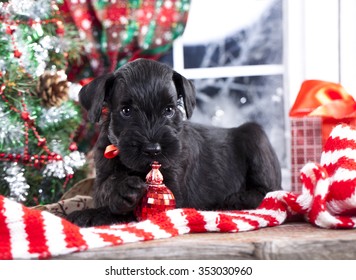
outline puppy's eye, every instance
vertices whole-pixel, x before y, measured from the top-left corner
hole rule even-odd
[[[120,113],[123,118],[127,118],[131,117],[132,113],[132,108],[129,106],[125,106],[121,109]]]
[[[169,118],[172,118],[174,116],[175,112],[175,110],[173,106],[169,106],[165,108],[163,113],[164,115],[165,116]]]

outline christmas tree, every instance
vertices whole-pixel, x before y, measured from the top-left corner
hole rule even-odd
[[[64,12],[60,10],[61,1],[46,0],[11,0],[0,2],[0,171],[0,194],[10,197],[27,205],[33,205],[51,203],[58,200],[62,194],[76,182],[85,176],[85,154],[78,149],[78,131],[81,126],[82,115],[80,107],[73,97],[77,95],[79,85],[67,81],[67,73],[69,66],[81,57],[82,46],[75,26],[67,23]]]

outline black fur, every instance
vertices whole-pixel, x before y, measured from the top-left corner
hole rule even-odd
[[[81,89],[80,102],[88,112],[89,121],[101,121],[101,131],[95,147],[95,155],[96,177],[94,187],[94,198],[96,209],[77,211],[68,216],[69,220],[81,226],[88,226],[130,221],[134,219],[133,212],[146,190],[145,177],[153,160],[157,161],[162,165],[161,170],[165,183],[175,195],[177,207],[188,207],[203,210],[232,210],[256,208],[267,193],[281,188],[281,175],[278,159],[266,135],[259,125],[252,123],[247,123],[239,127],[229,129],[206,126],[185,121],[182,111],[178,109],[177,101],[179,97],[183,97],[186,117],[190,119],[195,105],[195,91],[192,83],[166,65],[150,60],[138,59],[120,68],[116,72],[99,77]],[[119,147],[120,155],[110,160],[104,157],[104,150],[110,143]],[[101,116],[103,106],[108,108],[108,115]]]

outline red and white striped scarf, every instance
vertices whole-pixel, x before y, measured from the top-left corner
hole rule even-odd
[[[190,233],[207,232],[237,232],[255,230],[260,228],[276,226],[286,222],[288,217],[301,215],[311,224],[325,228],[356,228],[356,130],[347,125],[338,125],[333,130],[324,147],[320,163],[308,163],[301,169],[301,179],[303,183],[303,189],[301,194],[284,191],[277,191],[268,193],[258,208],[253,210],[239,211],[200,211],[193,209],[175,209],[158,214],[150,219],[135,223],[123,224],[85,228],[80,228],[63,219],[48,212],[31,209],[0,195],[0,259],[24,259],[47,258],[95,248],[118,245],[135,242],[166,238]]]

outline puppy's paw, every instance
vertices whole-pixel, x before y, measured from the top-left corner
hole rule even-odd
[[[112,213],[108,207],[102,207],[100,208],[92,209],[88,209],[75,211],[67,215],[66,219],[72,223],[77,225],[80,227],[87,227],[105,225],[109,225],[119,223],[123,223],[135,221],[136,219],[132,212],[125,215],[116,215]]]
[[[134,210],[141,199],[147,190],[147,186],[144,181],[140,178],[135,176],[131,176],[123,180],[118,188],[115,188],[114,191],[109,199],[109,207],[111,212],[117,214],[121,214],[130,212]]]

